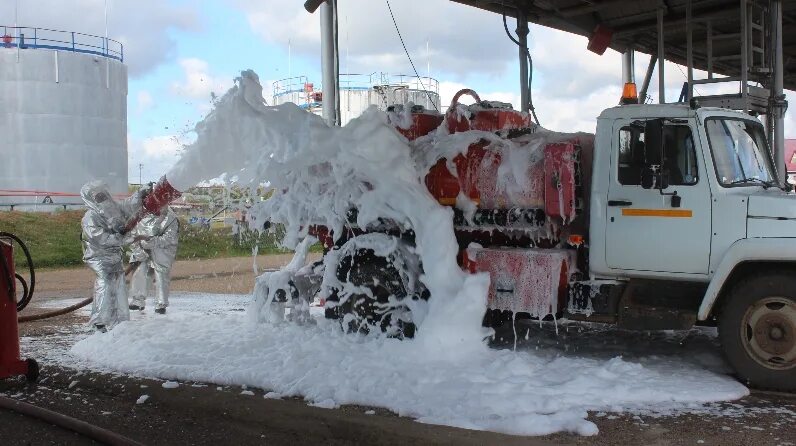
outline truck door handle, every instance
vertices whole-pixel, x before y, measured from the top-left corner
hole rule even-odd
[[[616,206],[620,207],[627,206],[631,206],[632,202],[631,201],[623,200],[608,200],[608,206]]]

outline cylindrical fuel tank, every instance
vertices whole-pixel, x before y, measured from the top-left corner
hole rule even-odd
[[[0,190],[59,192],[50,196],[54,203],[80,203],[79,190],[84,183],[96,179],[105,180],[114,194],[126,194],[128,190],[127,132],[127,67],[116,58],[78,52],[29,47],[21,48],[0,48],[0,156]],[[39,196],[27,192],[18,196],[0,196],[0,203],[41,203],[46,194]]]

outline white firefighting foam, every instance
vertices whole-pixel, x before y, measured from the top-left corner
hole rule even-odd
[[[319,223],[338,231],[344,226],[348,209],[358,208],[357,224],[363,226],[385,217],[416,231],[417,253],[424,265],[422,280],[432,295],[427,308],[417,309],[418,334],[414,340],[405,341],[375,336],[344,335],[337,322],[318,316],[314,325],[274,324],[246,324],[253,319],[234,312],[207,312],[201,306],[218,299],[203,296],[180,308],[178,298],[166,318],[135,317],[106,334],[92,335],[75,345],[70,352],[90,367],[107,367],[138,375],[258,386],[288,396],[300,395],[317,405],[366,404],[384,407],[425,422],[535,436],[564,430],[590,436],[598,431],[595,424],[587,420],[588,410],[617,410],[671,407],[742,397],[748,390],[730,378],[696,366],[670,360],[576,357],[545,351],[519,352],[486,348],[481,322],[486,306],[489,276],[465,274],[456,263],[458,247],[453,231],[451,210],[438,205],[422,182],[423,163],[415,163],[406,142],[388,123],[386,115],[372,109],[343,128],[329,128],[321,119],[290,104],[270,108],[264,104],[256,74],[244,71],[234,88],[218,101],[214,110],[197,128],[198,138],[167,177],[177,189],[224,173],[244,184],[268,181],[276,190],[274,197],[254,209],[255,222],[270,221],[287,224],[286,246],[297,247],[306,237],[308,224]],[[452,135],[447,141],[460,150],[468,144],[453,144],[456,140],[477,135]],[[290,270],[302,263],[300,253]]]
[[[673,411],[705,410],[703,403],[747,396],[747,389],[728,375],[713,340],[696,331],[685,346],[679,345],[682,333],[666,336],[615,331],[604,333],[602,328],[564,327],[560,337],[534,324],[520,329],[521,338],[515,351],[507,345],[453,358],[425,352],[414,343],[381,337],[343,334],[338,324],[316,313],[317,325],[301,326],[289,323],[249,325],[240,310],[251,303],[251,296],[174,293],[167,315],[133,312],[132,319],[103,334],[83,335],[68,355],[60,350],[64,334],[38,338],[23,338],[23,349],[33,356],[80,369],[109,370],[163,379],[247,386],[272,397],[302,397],[311,404],[329,408],[349,404],[384,407],[401,416],[413,417],[421,422],[522,435],[542,435],[562,431],[586,435],[597,434],[597,425],[589,419],[588,411],[669,413]],[[527,339],[526,330],[534,330]]]
[[[372,108],[342,128],[328,127],[320,117],[306,112],[293,104],[267,107],[262,99],[262,88],[254,71],[244,71],[237,80],[236,85],[217,102],[215,108],[197,128],[197,138],[167,177],[177,189],[222,174],[236,176],[241,184],[268,182],[276,189],[272,197],[251,209],[250,224],[262,224],[265,220],[286,225],[285,247],[294,248],[306,237],[309,224],[322,224],[332,229],[335,234],[342,234],[348,211],[353,208],[358,209],[357,226],[365,227],[383,217],[415,231],[416,252],[425,267],[422,281],[433,297],[425,308],[416,307],[413,316],[419,328],[415,343],[445,354],[465,354],[473,349],[483,349],[488,331],[480,326],[485,311],[489,279],[486,274],[466,274],[455,261],[459,248],[453,230],[452,211],[438,204],[429,193],[418,175],[407,141],[388,123],[387,115]]]

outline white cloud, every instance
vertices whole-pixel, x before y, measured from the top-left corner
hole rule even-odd
[[[146,90],[140,90],[136,97],[137,106],[136,104],[136,114],[140,115],[151,108],[154,104],[154,100],[151,94]]]
[[[181,59],[179,63],[183,70],[184,77],[181,81],[171,83],[170,90],[175,94],[192,99],[209,100],[213,94],[220,96],[228,90],[233,84],[233,78],[230,76],[214,76],[209,73],[209,65],[206,61],[195,58],[190,58],[186,59]]]
[[[173,135],[163,135],[142,139],[133,138],[128,133],[128,156],[129,182],[136,183],[139,179],[139,165],[143,165],[141,172],[141,176],[144,182],[155,181],[166,173],[176,162],[179,158],[184,145],[183,136]]]
[[[516,53],[516,48],[505,35],[500,16],[448,1],[402,0],[391,2],[392,9],[407,47],[419,71],[423,71],[428,57],[433,67],[464,77],[470,74],[482,73],[498,75],[504,72]],[[351,72],[363,72],[382,71],[407,74],[411,71],[385,2],[369,0],[347,0],[339,3],[339,39],[342,69],[348,68]],[[302,8],[303,2],[286,2],[282,0],[227,0],[245,12],[252,30],[266,40],[286,47],[289,39],[294,53],[320,58],[319,12],[310,15]],[[426,54],[426,41],[431,51]],[[347,52],[348,61],[342,60]]]
[[[107,0],[108,8],[108,33],[110,38],[121,42],[124,46],[124,61],[128,66],[131,77],[136,77],[144,74],[160,64],[169,60],[176,53],[176,42],[169,31],[176,30],[199,31],[197,7],[190,2],[176,5],[160,0]],[[103,36],[105,35],[104,0],[24,0],[26,1],[0,1],[0,16],[5,18],[5,24],[9,24],[14,16],[14,4],[18,4],[18,26],[46,28]],[[101,40],[86,40],[86,44],[101,44]]]

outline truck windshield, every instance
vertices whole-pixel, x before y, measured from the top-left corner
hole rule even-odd
[[[766,187],[775,186],[776,182],[769,159],[766,142],[762,125],[753,121],[734,118],[721,118],[716,117],[706,119],[705,124],[719,182],[724,186],[741,185],[753,185],[758,184]]]

